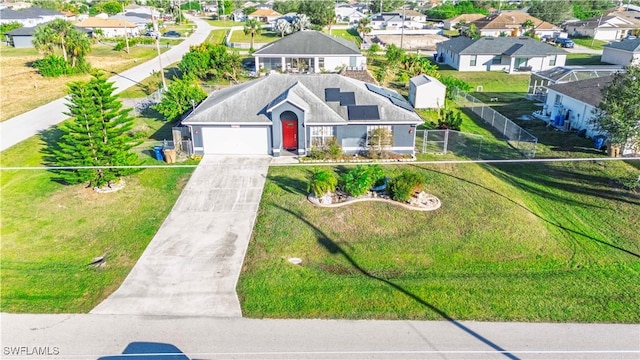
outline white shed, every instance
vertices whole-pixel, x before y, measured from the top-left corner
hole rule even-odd
[[[409,96],[409,101],[415,109],[432,108],[442,108],[445,104],[446,86],[435,78],[422,74],[424,75],[419,75],[410,79]]]

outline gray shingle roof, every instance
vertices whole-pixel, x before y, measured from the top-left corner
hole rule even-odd
[[[374,121],[379,124],[402,123],[411,123],[418,124],[422,122],[421,118],[414,112],[406,110],[391,103],[387,97],[369,91],[364,82],[334,74],[311,74],[307,75],[279,74],[273,74],[214,92],[189,115],[182,123],[189,124],[224,123],[271,123],[268,110],[273,106],[288,100],[294,105],[305,109],[305,122],[317,124],[328,123],[335,124],[348,122],[347,107],[333,101],[325,102],[325,88],[339,88],[343,92],[354,92],[357,105],[379,105],[380,119]]]
[[[318,31],[306,30],[296,32],[269,44],[254,53],[256,55],[351,55],[359,55],[362,53],[353,42],[340,38],[331,36]]]
[[[5,33],[6,34],[12,36],[33,36],[37,28],[45,25],[47,24],[41,24],[33,27],[23,27],[15,29]],[[75,26],[75,28],[83,32],[88,33],[92,32],[92,30],[83,27],[79,27]]]
[[[557,54],[568,54],[565,50],[547,44],[528,37],[500,37],[496,38],[490,37],[482,37],[474,40],[469,38],[460,36],[438,44],[438,48],[450,49],[452,52],[464,55],[495,55],[524,56],[545,56]]]
[[[602,89],[608,86],[613,80],[614,76],[605,76],[607,77],[602,77],[577,81],[573,82],[557,84],[548,86],[548,88],[562,94],[596,107],[600,104],[602,97]]]
[[[604,47],[606,47],[621,50],[632,52],[640,52],[640,38],[636,39],[629,39],[617,42],[612,42],[608,44],[604,45]]]
[[[4,9],[0,9],[0,17],[4,20],[9,20],[13,19],[17,20],[30,19],[38,18],[42,16],[64,16],[63,14],[58,12],[44,9],[37,7],[29,7],[31,8],[20,9],[22,10]]]

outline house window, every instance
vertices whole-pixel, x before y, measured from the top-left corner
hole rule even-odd
[[[515,69],[519,69],[518,68],[527,66],[528,60],[528,58],[516,58],[515,61]]]
[[[472,66],[476,66],[477,60],[477,55],[474,55],[470,56],[470,61],[469,65]]]
[[[502,56],[500,55],[494,55],[492,59],[492,65],[500,65],[502,61]]]
[[[389,151],[393,145],[393,139],[392,126],[367,126],[367,136],[366,143],[368,148],[370,152],[373,151],[379,154],[383,152]]]
[[[325,58],[323,57],[319,57],[318,60],[318,66],[320,70],[324,70],[325,66]]]
[[[558,94],[557,93],[555,99],[554,104],[558,105],[562,103],[562,95]]]
[[[331,126],[314,126],[310,128],[310,135],[311,147],[323,147],[328,145],[330,140],[334,138],[334,128]]]
[[[549,57],[549,66],[554,66],[556,65],[557,55],[553,55]]]

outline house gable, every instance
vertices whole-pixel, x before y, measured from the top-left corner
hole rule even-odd
[[[284,37],[263,47],[259,50],[254,52],[254,56],[277,55],[361,55],[360,51],[353,42],[328,35],[318,31],[308,30],[303,31],[299,31]]]

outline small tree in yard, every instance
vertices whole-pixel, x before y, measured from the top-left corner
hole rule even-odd
[[[311,170],[310,179],[307,187],[307,191],[311,193],[317,198],[323,197],[326,193],[335,191],[338,181],[334,173],[327,169],[319,169],[315,168]]]
[[[368,156],[371,158],[387,158],[389,154],[390,149],[393,143],[393,136],[391,132],[388,128],[380,127],[369,131],[367,144],[368,148]]]
[[[254,38],[256,35],[260,35],[262,31],[261,23],[255,19],[250,19],[245,22],[244,28],[243,30],[245,35],[250,35],[251,37],[250,45],[250,49],[254,49]]]
[[[613,78],[613,81],[606,87],[602,91],[603,96],[599,106],[594,112],[594,117],[592,121],[599,130],[606,132],[608,139],[612,146],[624,146],[632,142],[637,146],[640,139],[640,65],[626,67],[626,73],[616,73]]]
[[[68,121],[63,123],[58,127],[62,134],[59,141],[49,149],[55,166],[125,166],[138,165],[140,162],[137,155],[131,151],[133,147],[141,143],[140,137],[132,133],[133,119],[129,114],[130,108],[124,109],[121,101],[113,95],[114,87],[102,73],[94,73],[92,79],[87,82],[74,82],[69,84],[69,95],[70,101],[66,115],[72,118]],[[132,173],[135,169],[117,168],[92,168],[88,169],[56,170],[61,180],[69,184],[88,182],[88,187],[108,185],[124,176]]]
[[[162,101],[152,107],[166,118],[167,121],[172,122],[177,120],[189,110],[206,98],[206,94],[199,85],[195,77],[191,76],[185,76],[184,78],[176,80],[169,85],[167,90],[163,94]]]

